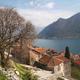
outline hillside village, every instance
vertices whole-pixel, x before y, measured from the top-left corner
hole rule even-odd
[[[49,80],[47,79],[46,79],[48,77],[50,78],[51,77],[55,78],[54,79],[54,80],[58,80],[58,78],[61,78],[67,80],[73,80],[71,77],[71,60],[66,58],[65,56],[65,52],[66,51],[62,52],[59,53],[52,49],[48,49],[44,48],[36,47],[29,46],[29,56],[28,56],[30,63],[29,65],[40,69],[42,70],[40,71],[35,72],[36,75],[36,72],[39,77],[41,75],[45,78],[43,78],[45,80]],[[19,45],[14,46],[16,47],[16,49],[15,51],[14,49],[12,53],[14,53],[14,51],[19,55],[17,52],[19,52],[21,50]],[[48,75],[46,77],[46,78],[42,75]],[[12,54],[13,56],[17,56],[15,55],[17,54]],[[42,79],[42,78],[41,79],[39,80],[43,80]]]
[[[44,70],[51,71],[54,76],[52,77],[56,80],[59,78],[59,77],[65,80],[74,80],[71,76],[71,67],[72,63],[77,66],[80,66],[80,56],[79,55],[70,53],[70,59],[66,58],[65,55],[66,51],[65,53],[66,50],[59,53],[57,52],[53,49],[38,48],[35,48],[31,50],[30,53],[31,54],[33,54],[34,56],[31,56],[32,64],[31,65],[35,66]],[[35,54],[37,55],[36,58],[35,57],[34,59]]]
[[[29,52],[27,59],[28,58],[30,62],[30,64],[28,65],[33,66],[33,71],[34,69],[34,68],[41,69],[39,71],[37,70],[33,72],[42,78],[40,80],[42,80],[43,77],[44,80],[49,80],[46,78],[50,78],[48,79],[50,80],[51,77],[53,77],[52,80],[53,80],[54,77],[54,80],[58,80],[56,79],[61,78],[65,80],[74,80],[71,76],[71,70],[72,60],[74,64],[78,66],[80,66],[79,62],[80,64],[80,56],[79,55],[70,53],[70,59],[66,58],[65,56],[65,52],[66,50],[63,51],[58,53],[58,51],[57,53],[54,49],[50,49],[38,47],[33,46],[32,48],[32,46],[28,46]],[[14,52],[15,50],[15,53],[19,52],[21,50],[19,45],[14,46],[17,47],[13,49],[16,49],[12,51]],[[17,57],[16,54],[12,54],[12,55]],[[44,74],[45,76],[46,77],[43,76]]]
[[[38,80],[61,80],[59,79],[66,80],[76,80],[72,78],[71,75],[71,59],[66,58],[65,55],[65,51],[63,51],[59,53],[54,50],[55,49],[51,49],[36,47],[28,46],[29,50],[29,56],[27,57],[31,57],[28,59],[30,59],[30,63],[28,66],[27,64],[20,62],[17,60],[17,62],[23,64],[21,65],[27,68],[32,70],[30,71],[34,72],[32,73],[38,76]],[[17,54],[18,56],[21,49],[19,44],[17,43],[13,48],[13,50],[11,47],[11,54],[9,55],[10,59],[15,58],[13,59],[17,59]],[[79,61],[80,59],[79,55],[71,55],[71,57],[76,65],[79,65]],[[5,55],[7,55],[7,52],[5,52]],[[23,59],[23,62],[24,62],[25,59]]]

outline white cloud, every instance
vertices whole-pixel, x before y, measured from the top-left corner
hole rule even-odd
[[[50,8],[50,9],[54,8],[55,4],[54,2],[50,2],[44,5],[45,8]]]
[[[39,0],[32,0],[29,2],[30,6],[33,6],[35,8],[42,8],[40,9],[45,8],[51,9],[54,8],[55,4],[55,2],[53,2],[46,0],[41,1]]]
[[[52,12],[45,11],[41,10],[37,10],[27,9],[28,10],[24,9],[25,10],[20,9],[20,10],[17,11],[27,20],[29,20],[37,27],[44,27],[48,25],[54,21],[56,21],[58,18],[62,17],[63,18],[67,18],[71,16],[72,14],[73,16],[73,12],[68,11],[64,11]]]
[[[30,1],[30,5],[33,6],[34,4],[34,2],[32,1]]]

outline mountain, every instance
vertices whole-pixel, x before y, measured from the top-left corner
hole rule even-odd
[[[55,22],[53,22],[53,23],[49,25],[39,33],[39,38],[46,38],[50,39],[57,38],[62,38],[60,39],[65,38],[80,38],[80,13],[77,14],[67,19],[60,18]]]

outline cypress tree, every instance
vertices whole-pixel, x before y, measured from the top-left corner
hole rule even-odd
[[[70,47],[66,46],[65,51],[65,57],[68,59],[70,59],[70,53],[69,48]]]

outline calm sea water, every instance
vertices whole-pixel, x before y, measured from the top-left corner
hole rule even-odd
[[[54,40],[42,39],[38,39],[34,41],[34,45],[37,46],[41,47],[54,49],[59,52],[59,51],[63,51],[67,45],[68,46],[69,46],[71,52],[75,54],[75,53],[80,54],[80,39],[73,39],[59,40]]]

